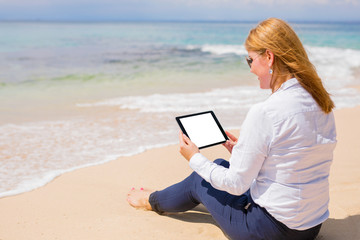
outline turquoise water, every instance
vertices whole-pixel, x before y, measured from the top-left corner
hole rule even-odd
[[[298,33],[304,44],[313,46],[326,47],[331,47],[343,49],[353,49],[360,50],[360,23],[330,23],[328,24],[296,24],[294,28],[296,29]]]
[[[178,129],[174,116],[199,111],[214,110],[225,128],[239,128],[247,111],[252,104],[266,99],[270,92],[258,89],[258,80],[250,72],[244,58],[247,54],[244,48],[243,43],[249,31],[257,23],[203,23],[145,22],[93,23],[58,23],[2,22],[0,28],[0,197],[24,192],[43,185],[60,174],[79,168],[109,161],[121,156],[133,155],[148,149],[176,143]],[[360,86],[360,23],[334,23],[330,24],[308,23],[291,23],[304,44],[325,85],[332,95],[338,108],[358,106],[360,102],[359,92],[351,86]]]

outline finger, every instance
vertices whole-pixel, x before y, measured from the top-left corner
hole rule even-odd
[[[225,131],[227,136],[232,140],[235,141],[233,140],[237,138],[231,133],[229,131]]]
[[[181,131],[181,137],[180,135],[182,143],[185,145],[190,145],[192,143],[190,139],[183,133]]]
[[[185,143],[183,138],[183,134],[181,130],[179,132],[179,140],[180,144],[184,145]]]
[[[191,142],[191,140],[184,134],[183,133],[183,138],[184,140],[187,144]]]
[[[225,131],[227,136],[231,139],[231,140],[236,142],[237,140],[237,139],[234,135],[227,131]]]
[[[232,141],[228,140],[227,142],[227,146],[228,148],[232,148],[236,143]]]
[[[222,145],[230,152],[232,151],[232,147],[228,144],[226,143]]]
[[[229,146],[228,142],[225,143],[221,145],[225,146],[224,147],[228,148]]]

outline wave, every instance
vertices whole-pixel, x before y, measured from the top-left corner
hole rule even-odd
[[[247,52],[244,46],[242,45],[214,45],[206,44],[204,45],[199,45],[201,46],[194,45],[190,45],[186,46],[186,49],[189,50],[199,50],[205,53],[210,53],[216,55],[234,54],[237,55],[247,55]]]
[[[322,78],[326,85],[331,88],[337,88],[352,85],[356,85],[360,84],[359,75],[358,77],[356,72],[360,70],[360,50],[350,49],[345,49],[329,47],[322,47],[306,46],[307,51],[310,59],[315,66],[319,74]]]
[[[351,88],[342,88],[338,89],[334,89],[330,91],[331,96],[335,104],[337,110],[338,109],[355,107],[359,105],[360,105],[360,93],[357,89]]]
[[[108,126],[109,119],[103,119],[101,123],[83,119],[82,120],[46,122],[38,122],[23,124],[8,124],[0,126],[0,131],[4,133],[0,137],[0,154],[3,158],[1,162],[0,175],[0,179],[5,180],[0,183],[0,198],[14,195],[30,191],[43,186],[62,174],[83,168],[102,164],[116,159],[120,157],[132,156],[150,149],[158,148],[170,145],[176,142],[167,140],[155,144],[147,140],[141,144],[134,144],[134,141],[130,139],[128,143],[122,138],[129,134],[125,132],[124,135],[114,134],[124,132],[124,129],[119,126]],[[127,130],[132,132],[136,135],[140,134],[139,129],[135,131],[133,127]]]
[[[138,110],[141,112],[184,112],[199,111],[203,109],[217,109],[228,110],[242,108],[246,109],[255,103],[264,100],[269,94],[255,86],[246,86],[244,87],[237,87],[222,89],[215,89],[211,91],[202,93],[194,93],[160,94],[156,94],[145,96],[132,96],[109,99],[93,103],[80,103],[75,106],[82,107],[116,106],[118,106],[122,109]]]
[[[305,45],[305,48],[308,54],[310,60],[316,67],[319,75],[323,80],[326,86],[333,88],[337,88],[352,85],[360,85],[360,79],[359,75],[360,69],[360,50],[346,48],[324,47]],[[206,44],[204,45],[190,45],[186,46],[186,49],[193,50],[198,50],[205,53],[209,53],[215,55],[227,55],[231,54],[240,56],[244,56],[248,54],[244,46],[245,45],[212,45]]]
[[[202,93],[174,94],[154,94],[146,96],[132,96],[109,99],[93,103],[80,103],[75,106],[80,107],[90,107],[113,106],[117,106],[121,109],[136,110],[143,112],[187,112],[200,111],[206,109],[224,110],[247,109],[255,103],[265,100],[269,93],[256,87],[246,86],[248,87],[236,87],[224,89],[217,89],[207,92]],[[360,105],[360,96],[358,91],[353,88],[333,88],[329,90],[338,108],[354,107],[355,106]]]

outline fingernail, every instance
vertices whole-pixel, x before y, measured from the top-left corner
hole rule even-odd
[[[134,186],[131,190],[135,190]]]
[[[140,190],[144,190],[144,188],[140,188]]]

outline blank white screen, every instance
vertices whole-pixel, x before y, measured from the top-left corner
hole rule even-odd
[[[196,115],[191,117],[181,118],[180,120],[188,135],[192,142],[193,142],[199,147],[201,147],[216,143],[221,142],[226,140],[211,114],[210,112],[206,114]]]

